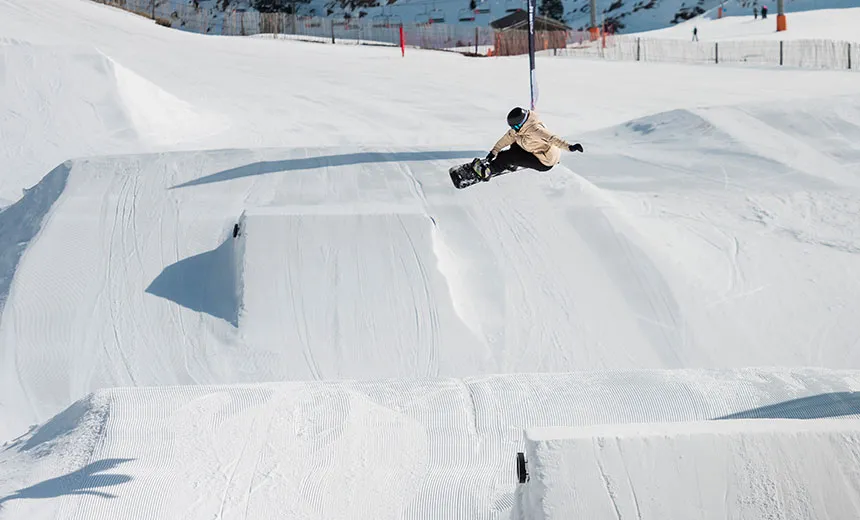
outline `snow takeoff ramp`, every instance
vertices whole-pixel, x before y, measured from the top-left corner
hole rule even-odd
[[[535,520],[636,518],[642,520],[804,518],[827,519],[856,518],[860,503],[860,475],[857,464],[860,454],[860,420],[743,419],[685,423],[607,425],[578,428],[539,428],[526,430],[525,468],[529,479],[519,488],[513,518]]]
[[[525,489],[530,518],[577,520],[634,519],[637,503],[644,519],[737,518],[771,504],[785,516],[750,515],[746,518],[853,519],[851,483],[856,484],[857,436],[853,433],[860,418],[860,371],[754,370],[733,371],[635,371],[500,375],[462,378],[268,383],[220,386],[171,386],[99,390],[0,450],[0,518],[108,519],[179,518],[185,520],[240,519],[507,520]],[[531,482],[519,486],[512,456],[524,449],[522,430],[564,424],[586,428],[609,423],[634,425],[629,427],[596,427],[579,436],[566,434],[528,443]],[[640,423],[678,423],[677,427],[643,430]],[[816,515],[794,514],[804,499]],[[813,418],[845,422],[771,420]]]

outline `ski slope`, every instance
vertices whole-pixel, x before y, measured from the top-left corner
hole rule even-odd
[[[488,149],[505,130],[503,117],[511,107],[528,102],[528,66],[519,58],[469,60],[456,55],[412,50],[404,60],[395,49],[326,45],[190,34],[161,27],[130,13],[84,0],[4,0],[0,5],[0,46],[4,75],[16,80],[0,82],[4,102],[0,109],[3,137],[16,145],[4,147],[0,198],[12,203],[62,161],[94,155],[271,147],[313,147],[351,145]],[[672,109],[763,101],[777,102],[857,92],[857,78],[838,73],[793,72],[788,82],[779,71],[753,70],[728,76],[722,70],[651,64],[645,69],[627,64],[582,61],[575,64],[539,57],[539,105],[548,126],[569,139],[579,138],[586,132]],[[118,82],[112,69],[128,71],[140,88],[129,88],[128,82]],[[478,81],[452,82],[452,78],[479,77]],[[129,112],[133,108],[142,122],[139,127]]]
[[[768,111],[714,109],[658,115],[594,135],[608,148],[628,150],[623,158],[598,146],[576,164],[593,183],[562,165],[549,176],[511,175],[476,189],[453,193],[442,162],[476,156],[477,150],[423,151],[318,149],[205,152],[98,158],[67,163],[0,216],[0,226],[11,229],[30,218],[33,226],[24,254],[13,266],[0,331],[5,356],[15,362],[5,367],[3,406],[33,423],[47,418],[80,395],[105,387],[370,378],[459,377],[481,374],[620,368],[715,368],[780,363],[792,366],[855,366],[858,304],[856,300],[860,224],[856,219],[856,164],[845,156],[860,128],[847,126],[849,102],[825,121],[846,121],[846,142],[797,149],[792,168],[760,151],[757,159],[735,143],[752,128],[764,143]],[[708,139],[695,154],[675,149],[673,138],[695,136],[696,128]],[[652,161],[655,154],[675,158],[652,170],[631,167]],[[638,171],[636,177],[600,172]],[[709,156],[721,157],[714,165],[701,164]]]
[[[755,434],[727,419],[735,415],[757,420],[845,418],[842,440],[856,439],[860,377],[856,371],[754,369],[719,371],[617,371],[596,373],[511,375],[440,379],[170,387],[103,390],[87,398],[0,452],[0,467],[27,467],[27,474],[10,473],[0,484],[1,513],[13,519],[37,514],[53,518],[135,518],[143,515],[164,518],[435,518],[478,519],[509,518],[519,492],[514,454],[525,449],[522,428],[567,425],[594,429],[606,436],[614,430],[633,432],[621,449],[652,439],[640,458],[626,450],[620,463],[654,462],[655,471],[633,473],[634,483],[676,484],[654,498],[679,497],[678,509],[716,490],[689,478],[671,466],[671,454],[701,457],[708,431],[720,434],[710,447],[726,447],[726,456],[746,443],[761,475],[792,463],[819,471],[804,481],[818,489],[822,481],[812,479],[826,470],[836,488],[829,494],[831,511],[851,511],[857,494],[835,494],[856,481],[856,468],[846,464],[842,481],[837,467],[815,465],[823,457],[839,454],[836,437],[809,437],[773,432],[770,447],[751,441]],[[591,512],[606,513],[609,502],[601,480],[593,475],[591,452],[573,476],[599,490],[583,495],[577,504]],[[619,507],[627,507],[626,485],[607,442],[606,469],[617,490]],[[720,461],[686,458],[701,461],[700,473],[733,477]],[[754,487],[746,508],[769,507],[767,488]],[[645,421],[673,422],[673,435],[637,424]],[[692,430],[689,421],[706,421],[698,437],[679,433]],[[557,462],[569,462],[567,444],[554,449]],[[857,443],[843,445],[840,453],[853,454]],[[808,420],[806,430],[822,429]],[[804,451],[789,450],[793,442]],[[535,485],[540,470],[533,470]]]
[[[787,31],[776,32],[776,2],[769,5],[768,19],[754,18],[751,7],[743,8],[729,6],[724,18],[716,18],[716,8],[699,17],[665,28],[639,33],[635,35],[645,38],[676,39],[690,40],[693,28],[698,28],[699,41],[768,40],[781,40],[786,41],[808,39],[860,42],[860,32],[856,29],[860,23],[860,7],[848,3],[842,8],[820,8],[813,10],[795,12],[795,6],[786,3]]]
[[[801,418],[851,415],[858,370],[860,226],[860,75],[846,72],[706,68],[681,65],[538,59],[541,115],[550,129],[585,146],[548,173],[516,172],[461,191],[452,188],[446,169],[485,153],[505,130],[503,118],[511,106],[527,104],[527,59],[483,59],[409,50],[405,59],[391,49],[193,35],[167,29],[130,14],[83,0],[0,0],[0,196],[6,206],[0,216],[0,439],[0,518],[42,517],[231,516],[254,518],[286,511],[297,517],[507,518],[514,504],[513,459],[527,427],[639,422],[708,420],[799,400],[813,410]]]

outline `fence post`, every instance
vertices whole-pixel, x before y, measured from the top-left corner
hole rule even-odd
[[[718,42],[715,42],[715,64],[719,64],[719,59]]]
[[[847,49],[848,67],[849,70],[852,69],[851,54],[851,46],[852,46],[851,42],[846,42]]]
[[[156,7],[156,0],[151,0],[151,19],[154,20],[156,19],[156,13],[155,15]]]
[[[336,44],[335,40],[334,25],[333,20],[330,20],[331,32],[331,38],[332,44]]]
[[[640,61],[640,51],[641,53],[640,41],[641,39],[637,37],[636,44],[637,42],[636,53],[636,60],[637,62]]]
[[[475,54],[477,55],[479,51],[478,50],[479,33],[479,29],[476,25],[475,30]]]
[[[292,3],[291,24],[291,32],[294,36],[297,32],[297,12],[296,3],[294,2]]]
[[[784,61],[784,43],[781,39],[780,44],[780,54],[779,52],[780,60],[779,65],[783,67]]]

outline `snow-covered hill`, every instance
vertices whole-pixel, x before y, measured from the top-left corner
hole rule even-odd
[[[65,160],[78,156],[119,153],[181,145],[201,136],[217,132],[223,124],[217,117],[204,114],[88,45],[47,45],[16,41],[0,41],[0,55],[8,81],[0,82],[0,96],[4,101],[0,111],[0,127],[3,131],[0,159],[4,173],[0,187],[0,199],[8,203],[20,197],[23,189],[33,186],[47,172]]]
[[[539,112],[551,130],[586,147],[547,173],[517,172],[459,192],[450,185],[447,168],[485,153],[506,129],[504,116],[512,106],[528,104],[528,61],[521,57],[481,59],[409,49],[405,58],[392,49],[197,35],[161,27],[140,17],[86,0],[0,0],[0,133],[0,190],[9,205],[0,215],[0,438],[9,441],[0,453],[0,517],[102,518],[226,516],[505,518],[514,504],[513,460],[525,427],[748,417],[824,417],[853,415],[858,385],[860,206],[860,75],[849,72],[786,71],[538,58]]]
[[[750,13],[726,17],[719,19],[712,16],[700,17],[672,27],[636,34],[643,38],[690,40],[693,27],[698,29],[697,35],[700,41],[771,40],[788,40],[820,39],[853,42],[860,42],[860,7],[838,9],[828,9],[794,12],[787,16],[787,31],[775,32],[775,15],[765,20],[755,17]]]

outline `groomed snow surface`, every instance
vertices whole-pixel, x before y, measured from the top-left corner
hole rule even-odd
[[[749,429],[731,419],[782,420],[858,416],[860,379],[856,372],[817,370],[629,371],[582,374],[507,375],[449,379],[263,384],[213,387],[195,386],[104,390],[87,397],[12,445],[4,452],[5,466],[24,470],[7,475],[11,489],[3,498],[4,513],[11,518],[47,517],[52,518],[360,518],[511,518],[524,490],[533,496],[543,479],[552,487],[529,499],[558,509],[548,518],[612,518],[613,503],[623,518],[635,517],[630,493],[637,495],[644,518],[762,518],[783,512],[791,518],[846,518],[838,515],[791,516],[802,496],[782,496],[779,491],[807,486],[811,513],[826,499],[831,512],[856,511],[856,421],[847,422],[827,437],[799,437],[792,430],[772,432],[766,444],[755,433],[769,430],[766,422]],[[628,432],[632,440],[594,452],[551,440],[544,449],[523,441],[522,428],[562,425],[619,424],[588,429],[583,443],[596,442],[616,431]],[[532,478],[526,491],[517,485],[515,454],[529,447]],[[723,489],[746,501],[711,503]],[[815,470],[814,474],[779,473],[779,468]],[[675,427],[641,426],[641,422],[674,422]],[[745,461],[755,467],[734,471],[731,464]],[[533,508],[524,518],[540,518],[541,508]],[[707,509],[691,511],[698,497]],[[690,421],[709,421],[703,426],[684,426]],[[644,512],[663,511],[666,516],[644,516]],[[704,456],[724,455],[717,464]],[[807,421],[807,431],[824,429]],[[594,465],[606,464],[603,478]],[[838,494],[855,483],[853,493]],[[682,478],[692,474],[701,476],[698,481]],[[623,479],[625,466],[633,476]]]
[[[598,426],[586,428],[540,428],[527,430],[526,452],[529,481],[518,490],[514,518],[534,520],[576,518],[632,518],[643,519],[686,518],[812,518],[835,519],[855,517],[860,506],[860,492],[857,488],[857,465],[860,458],[860,420],[742,419],[706,422],[659,423]]]
[[[540,111],[550,129],[585,146],[586,154],[568,154],[550,173],[518,172],[460,191],[451,187],[447,168],[483,154],[503,132],[506,110],[527,103],[526,59],[477,59],[409,49],[405,59],[392,49],[194,35],[166,29],[133,15],[83,0],[0,0],[0,198],[0,439],[0,518],[507,518],[522,513],[521,494],[594,513],[630,511],[629,494],[705,493],[660,456],[676,449],[696,459],[717,436],[726,460],[741,461],[745,444],[773,481],[782,473],[779,459],[801,429],[808,463],[849,454],[835,451],[832,440],[850,435],[855,423],[747,427],[733,419],[819,419],[857,415],[860,326],[860,75],[849,72],[760,70],[539,58]],[[538,427],[586,427],[584,444],[558,448],[559,478],[585,479],[596,493],[517,489],[514,455],[526,449],[523,430]],[[589,453],[587,444],[633,430],[633,443],[651,441],[652,427],[605,430],[600,425],[703,421],[704,426],[665,426],[649,455],[675,487],[649,488],[642,471],[624,485],[617,477],[650,459]],[[756,496],[733,487],[745,508],[721,503],[726,516],[783,509],[768,486]],[[854,494],[845,493],[821,515],[857,511]],[[829,481],[797,481],[793,497],[839,478],[829,471]],[[565,463],[567,455],[587,458],[590,474]],[[740,487],[735,464],[716,472]],[[839,485],[857,488],[857,473],[846,471]],[[609,464],[602,481],[593,464]]]

